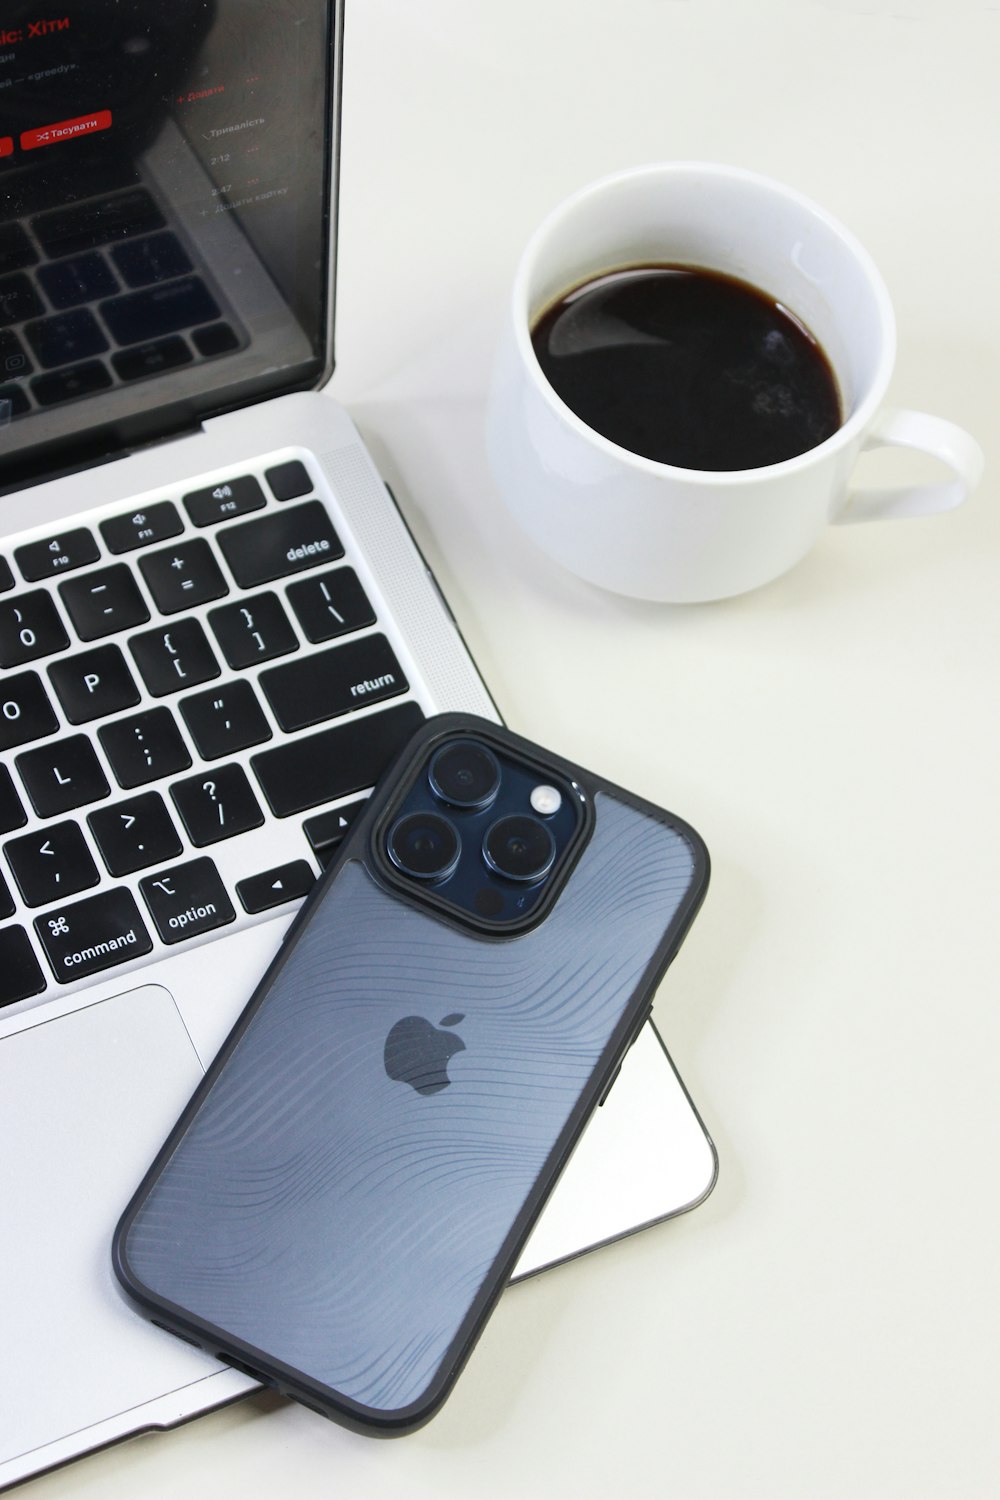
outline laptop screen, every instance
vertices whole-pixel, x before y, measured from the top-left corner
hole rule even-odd
[[[332,368],[333,179],[336,165],[341,5],[332,0],[71,0],[50,10],[17,0],[0,10],[0,491],[109,457],[195,426],[206,417],[276,394],[316,386]]]

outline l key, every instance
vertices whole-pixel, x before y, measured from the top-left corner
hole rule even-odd
[[[16,764],[35,810],[40,817],[48,818],[108,796],[111,790],[89,738],[84,735],[75,735],[28,751],[17,757]]]

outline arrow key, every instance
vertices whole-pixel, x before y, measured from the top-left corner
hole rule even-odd
[[[314,883],[316,877],[306,860],[297,860],[266,871],[237,883],[236,890],[244,909],[249,913],[258,913],[306,895]]]
[[[304,831],[316,856],[324,868],[328,866],[355,819],[368,802],[365,796],[305,820]]]

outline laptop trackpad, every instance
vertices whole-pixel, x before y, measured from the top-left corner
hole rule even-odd
[[[0,1207],[0,1262],[4,1267],[3,1345],[19,1352],[16,1362],[0,1361],[0,1462],[219,1370],[215,1361],[146,1324],[124,1301],[110,1265],[110,1241],[116,1221],[203,1072],[170,994],[151,984],[17,1033],[0,1042],[0,1203],[24,1205],[25,1215],[14,1220]]]

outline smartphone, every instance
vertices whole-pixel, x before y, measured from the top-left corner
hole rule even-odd
[[[114,1236],[113,1264],[125,1292],[148,1318],[254,1378],[359,1431],[387,1435],[410,1432],[434,1415],[454,1385],[562,1168],[652,1008],[654,992],[704,898],[710,866],[703,840],[682,820],[483,719],[451,714],[428,720],[393,765],[301,911],[246,1009],[125,1212]]]

